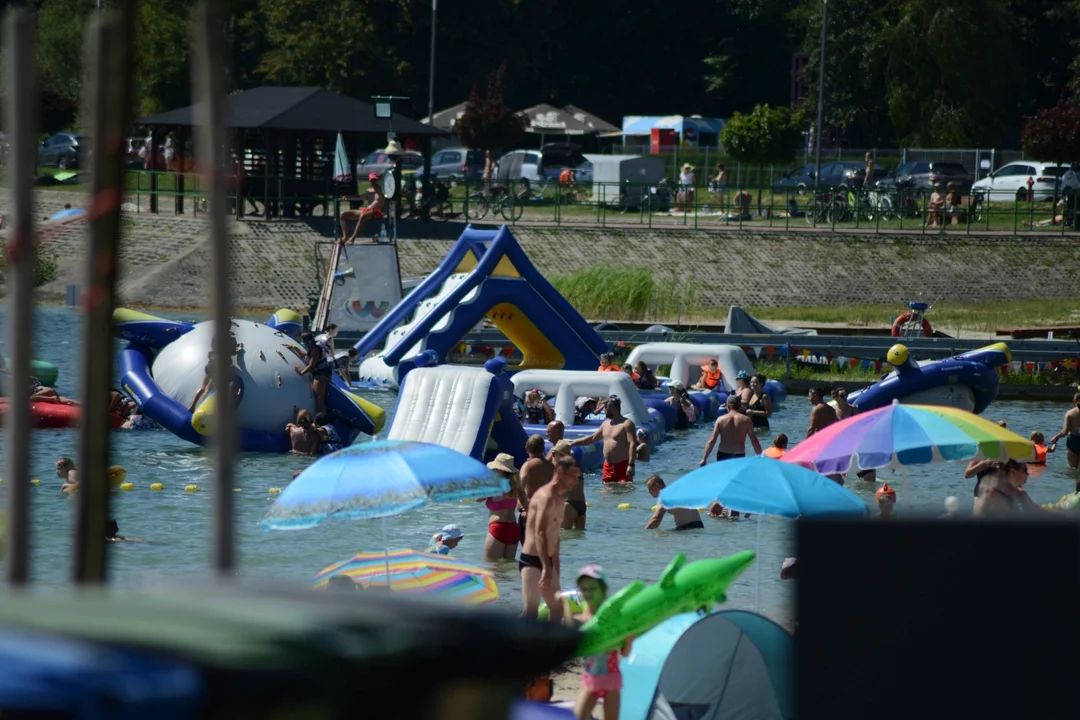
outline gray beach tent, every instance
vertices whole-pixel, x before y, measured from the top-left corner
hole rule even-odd
[[[800,335],[817,335],[817,331],[813,329],[795,328],[780,326],[770,326],[756,319],[740,307],[732,304],[729,309],[724,332],[728,334],[777,334]]]
[[[748,611],[730,610],[704,615],[688,613],[675,616],[633,641],[631,653],[620,664],[624,680],[619,720],[789,720],[795,717],[794,641],[790,634],[769,619]]]

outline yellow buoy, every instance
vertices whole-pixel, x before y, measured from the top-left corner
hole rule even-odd
[[[41,483],[40,479],[34,478],[36,479],[31,479],[30,483],[33,485],[37,486],[41,484]]]
[[[130,491],[134,489],[134,484],[131,482],[124,482],[119,486],[121,491]]]
[[[622,503],[617,506],[618,509],[630,509],[631,507],[630,503]]]
[[[592,506],[591,505],[591,504],[587,502],[585,504],[587,508]]]
[[[653,513],[662,507],[659,505],[655,505],[650,508]]]
[[[241,492],[242,492],[242,488],[236,487],[238,488],[233,488],[233,491],[238,493]]]
[[[159,482],[151,483],[149,487],[151,491],[160,491],[164,488],[163,484]]]
[[[189,484],[185,486],[185,492],[193,493],[198,491],[198,485],[194,484]]]
[[[126,470],[121,466],[115,465],[109,467],[107,472],[108,476],[110,489],[115,489],[123,485],[126,480]]]
[[[281,488],[277,487],[271,487],[268,491],[270,495],[277,495],[281,493]]]

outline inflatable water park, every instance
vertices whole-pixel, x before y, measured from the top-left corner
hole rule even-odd
[[[741,346],[719,343],[650,342],[631,347],[626,364],[644,363],[657,377],[656,390],[639,389],[629,374],[597,372],[600,356],[612,348],[535,267],[508,227],[485,231],[468,226],[433,272],[402,297],[395,245],[333,254],[316,319],[364,315],[367,330],[354,346],[360,360],[356,384],[334,375],[325,398],[333,429],[346,445],[383,431],[387,413],[363,393],[392,391],[398,393],[388,438],[442,444],[484,461],[503,451],[524,462],[524,440],[531,434],[546,435],[546,423],[529,423],[521,416],[522,400],[534,390],[551,409],[546,418],[561,421],[568,441],[592,435],[605,418],[603,412],[582,414],[580,399],[619,396],[625,414],[643,433],[640,438],[655,448],[681,423],[672,395],[683,392],[698,411],[691,422],[708,422],[724,413],[727,395],[738,390],[737,381],[754,373],[754,367]],[[211,436],[218,393],[214,388],[195,400],[207,377],[213,323],[170,320],[132,309],[115,311],[114,335],[128,343],[118,356],[121,386],[149,419],[186,441],[201,445]],[[289,452],[290,444],[284,429],[300,409],[315,410],[309,379],[294,372],[308,357],[298,341],[305,320],[293,310],[278,310],[265,323],[234,318],[231,329],[236,345],[229,396],[239,412],[242,449],[257,452]],[[894,346],[887,355],[893,370],[872,386],[850,394],[850,403],[865,411],[897,401],[955,406],[980,413],[997,397],[998,369],[1012,360],[1007,346],[998,343],[943,360],[916,362],[903,344]],[[483,365],[450,363],[466,336],[487,323],[503,333],[521,358],[492,357]],[[334,296],[350,280],[372,281],[368,266],[393,279],[375,291],[399,301],[359,300],[355,284]],[[39,426],[64,427],[78,423],[78,407],[45,403]],[[574,455],[584,469],[602,464],[602,442],[574,447]],[[764,388],[776,407],[786,400],[784,384],[770,378]],[[55,381],[56,370],[40,364],[35,370],[42,381]]]

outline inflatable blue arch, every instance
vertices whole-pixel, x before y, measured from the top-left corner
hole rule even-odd
[[[118,355],[121,388],[137,402],[143,414],[180,438],[202,446],[213,436],[213,418],[217,394],[212,391],[191,411],[184,403],[193,401],[205,375],[213,323],[176,322],[128,309],[117,309],[114,319],[114,334],[130,343]],[[295,368],[304,364],[304,351],[284,332],[268,325],[234,318],[232,331],[239,345],[232,361],[234,368],[232,389],[235,393],[241,451],[288,452],[291,445],[284,426],[294,418],[297,409],[315,410],[308,378],[295,372]],[[342,379],[334,375],[326,394],[326,410],[331,419],[330,425],[344,444],[350,444],[359,433],[375,434],[385,423],[385,410],[352,393]]]

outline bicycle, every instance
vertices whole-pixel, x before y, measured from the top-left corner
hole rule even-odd
[[[497,185],[487,187],[470,193],[466,199],[466,217],[470,220],[483,220],[490,211],[493,216],[501,215],[504,219],[510,222],[515,222],[521,218],[524,210],[522,199],[516,196],[505,186]],[[524,193],[529,193],[528,187],[526,183]]]

